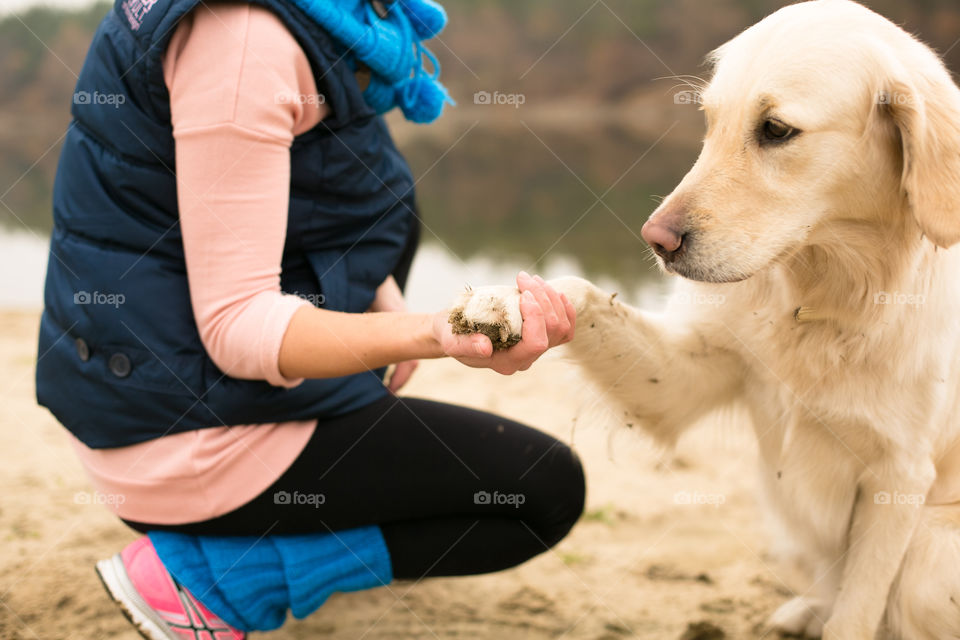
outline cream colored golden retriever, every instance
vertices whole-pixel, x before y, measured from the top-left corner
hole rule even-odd
[[[708,128],[702,153],[693,168],[644,226],[643,233],[665,271],[682,276],[680,296],[660,315],[629,308],[583,280],[570,277],[551,282],[578,307],[577,337],[567,348],[587,375],[660,440],[671,442],[700,417],[734,403],[748,408],[759,443],[763,495],[812,574],[810,590],[783,605],[769,620],[772,630],[833,640],[941,640],[960,638],[960,305],[960,221],[960,92],[942,63],[930,49],[881,16],[849,0],[815,0],[785,7],[714,52],[715,74],[701,96]],[[515,292],[507,288],[484,288],[466,294],[458,309],[477,325],[504,321],[518,334]]]

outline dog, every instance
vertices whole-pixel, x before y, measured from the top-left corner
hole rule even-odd
[[[960,249],[950,249],[960,241],[960,92],[936,53],[887,19],[850,0],[813,0],[785,7],[720,47],[709,57],[714,74],[700,96],[708,127],[702,152],[692,169],[643,226],[642,233],[664,271],[678,276],[680,292],[661,314],[633,309],[581,278],[562,278],[549,283],[572,300],[578,312],[576,338],[563,349],[617,405],[658,440],[670,444],[701,417],[734,405],[747,408],[759,444],[761,492],[798,558],[811,569],[811,587],[773,612],[767,628],[781,633],[832,640],[943,640],[960,636]],[[517,291],[506,287],[486,287],[467,292],[455,307],[470,323],[506,325],[508,335],[520,335]]]

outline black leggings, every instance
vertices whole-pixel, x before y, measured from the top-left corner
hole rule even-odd
[[[161,530],[203,535],[303,534],[380,524],[391,557],[395,577],[405,579],[486,573],[515,566],[553,546],[565,536],[582,513],[586,486],[580,460],[570,448],[544,433],[491,414],[437,402],[389,396],[351,414],[320,421],[310,441],[291,467],[261,495],[234,511],[206,521],[179,525],[159,525],[125,521],[137,531]]]

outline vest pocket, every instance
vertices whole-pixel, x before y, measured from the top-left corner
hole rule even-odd
[[[200,395],[199,372],[202,355],[183,353],[159,359],[144,347],[115,341],[99,342],[97,337],[103,335],[83,319],[70,320],[65,328],[62,320],[55,319],[49,308],[44,312],[40,329],[36,392],[39,403],[49,409],[63,425],[87,445],[96,448],[122,446],[151,439],[169,433],[219,424],[217,418],[207,406],[208,399]]]
[[[322,308],[353,313],[362,313],[368,310],[374,299],[377,288],[390,274],[394,261],[384,257],[392,257],[393,250],[385,256],[382,249],[359,244],[347,250],[337,249],[311,252],[307,253],[308,261],[319,283],[324,302]]]
[[[100,377],[105,383],[130,387],[146,391],[177,395],[187,395],[199,400],[203,396],[202,355],[178,355],[164,354],[162,358],[150,350],[140,346],[130,344],[108,343],[93,346],[88,370]]]
[[[352,311],[349,307],[350,286],[346,256],[345,252],[338,250],[311,251],[307,253],[308,262],[319,284],[323,302],[322,307],[326,309],[340,311]]]

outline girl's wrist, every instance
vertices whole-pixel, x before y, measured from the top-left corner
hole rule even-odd
[[[422,314],[420,317],[419,329],[417,332],[417,349],[424,354],[420,357],[424,359],[435,359],[445,357],[446,355],[443,349],[441,332],[446,321],[446,311],[432,314]]]

